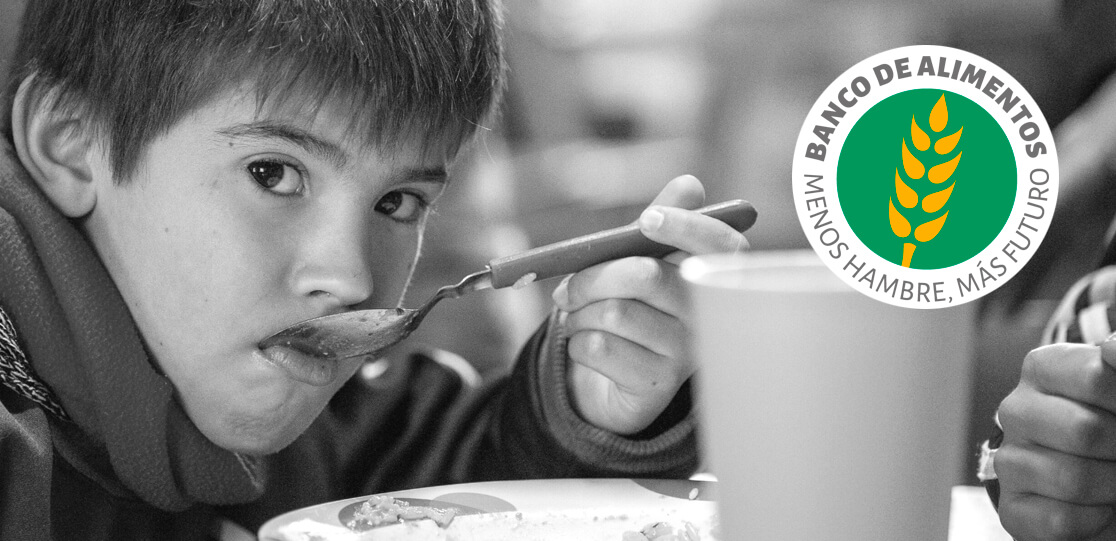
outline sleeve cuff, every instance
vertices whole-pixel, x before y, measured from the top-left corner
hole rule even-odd
[[[995,455],[1003,440],[1004,434],[999,422],[998,415],[993,419],[995,423],[992,437],[981,445],[981,452],[978,467],[977,476],[985,488],[991,500],[994,507],[998,509],[998,502],[1000,494],[1000,487],[997,475],[995,471]]]
[[[989,442],[985,441],[981,446],[981,450],[978,467],[977,477],[981,482],[985,482],[998,479],[994,467],[994,459],[997,449],[991,448]]]

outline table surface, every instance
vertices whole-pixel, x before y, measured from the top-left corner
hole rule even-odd
[[[984,488],[975,486],[957,486],[952,488],[952,494],[949,533],[949,541],[1012,541],[1011,537],[1000,525],[998,517]]]

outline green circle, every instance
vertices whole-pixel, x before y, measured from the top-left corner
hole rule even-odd
[[[836,182],[840,206],[853,232],[871,250],[885,260],[902,266],[905,242],[915,245],[909,266],[913,269],[941,269],[964,262],[983,251],[1003,229],[1011,212],[1017,189],[1017,172],[1014,154],[1008,139],[995,119],[979,105],[961,95],[936,89],[917,89],[899,93],[882,100],[863,115],[850,131],[839,157]],[[956,169],[941,183],[931,183],[929,172],[932,167],[950,161],[961,153]],[[932,129],[929,120],[931,111],[944,94],[948,123],[937,132]],[[947,189],[952,184],[953,190],[940,210],[928,212],[922,207],[925,196]],[[915,239],[918,226],[947,214],[940,230],[934,237],[921,241]],[[920,178],[911,178],[904,167],[902,149],[904,142],[911,155],[923,165],[925,171]],[[917,205],[906,209],[898,198],[896,171],[903,182],[918,195]],[[892,228],[888,200],[909,224],[911,231],[903,238]],[[936,153],[935,142],[958,132],[962,132],[956,147],[944,154]],[[912,117],[920,130],[929,136],[930,146],[925,150],[919,150],[912,139]]]

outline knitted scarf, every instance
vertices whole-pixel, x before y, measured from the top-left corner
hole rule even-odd
[[[56,452],[110,490],[128,492],[162,510],[180,511],[196,503],[219,504],[245,503],[258,497],[264,489],[264,461],[222,450],[202,435],[176,400],[171,382],[155,370],[124,301],[88,241],[70,220],[61,215],[31,180],[8,142],[0,140],[0,308],[11,318],[18,340],[4,346],[25,356],[20,368],[13,368],[14,352],[9,355],[0,382],[41,405],[58,424],[79,428],[54,431]],[[51,411],[50,402],[58,403],[63,411]]]

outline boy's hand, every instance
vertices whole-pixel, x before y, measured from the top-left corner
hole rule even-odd
[[[744,251],[748,245],[744,236],[723,222],[688,210],[702,206],[705,188],[693,176],[681,176],[669,182],[639,219],[641,230],[651,239],[680,249],[663,259],[632,257],[600,264],[572,275],[555,289],[554,298],[558,308],[569,313],[565,324],[569,333],[568,354],[572,362],[569,374],[569,384],[575,407],[584,419],[600,428],[620,434],[633,434],[648,426],[665,409],[681,386],[695,372],[695,363],[687,354],[689,330],[693,325],[684,284],[678,273],[677,263],[689,255],[720,252]]]
[[[999,419],[1004,431],[1004,441],[994,458],[994,467],[1000,483],[999,515],[1005,528],[1017,541],[1073,539],[1116,539],[1116,523],[1113,519],[1116,500],[1116,341],[1108,341],[1100,347],[1080,344],[1055,344],[1033,350],[1024,361],[1020,385],[1001,403]]]

